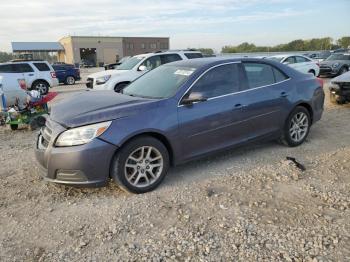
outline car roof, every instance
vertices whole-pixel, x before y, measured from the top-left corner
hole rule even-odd
[[[156,55],[167,54],[171,54],[188,53],[201,54],[201,52],[200,51],[190,50],[167,50],[165,51],[160,51],[148,53],[140,54],[139,54],[132,57],[147,58]]]

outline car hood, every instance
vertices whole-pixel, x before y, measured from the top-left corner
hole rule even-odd
[[[138,113],[143,110],[145,105],[153,103],[157,100],[129,96],[117,93],[113,91],[84,91],[71,96],[59,102],[51,108],[50,119],[68,128],[76,127],[111,120],[126,117]]]
[[[336,63],[343,64],[345,64],[345,61],[343,60],[335,60],[329,61],[325,60],[321,62],[320,65],[324,65],[331,66]]]
[[[345,73],[332,79],[332,81],[330,82],[335,83],[350,83],[350,72],[346,72],[348,73]]]
[[[88,78],[95,78],[102,77],[108,75],[121,75],[126,73],[130,71],[128,70],[107,70],[103,71],[95,73],[89,75]]]

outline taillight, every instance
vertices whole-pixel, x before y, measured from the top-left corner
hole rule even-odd
[[[323,79],[320,78],[316,78],[319,83],[323,89],[324,82]]]
[[[316,64],[319,68],[320,67],[320,63],[318,62],[316,62]]]
[[[50,72],[52,78],[56,78],[56,73],[54,72]]]

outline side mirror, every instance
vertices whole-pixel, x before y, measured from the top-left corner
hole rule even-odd
[[[182,105],[191,105],[198,102],[202,102],[207,101],[207,98],[204,97],[202,93],[196,92],[192,92],[194,93],[190,93],[190,94],[187,98],[183,98],[181,102]]]
[[[147,71],[147,67],[143,65],[141,65],[140,67],[139,65],[138,71]]]

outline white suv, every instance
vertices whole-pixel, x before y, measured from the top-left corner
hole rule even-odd
[[[152,70],[161,65],[179,60],[183,60],[203,57],[202,53],[197,51],[189,51],[185,50],[183,51],[170,51],[142,54],[134,56],[128,59],[116,68],[116,70],[108,70],[100,72],[95,73],[88,76],[86,85],[88,88],[92,88],[96,90],[113,90],[118,92],[131,82],[137,78],[141,76],[148,71]]]
[[[16,82],[21,79],[24,79],[26,83],[29,90],[37,90],[43,95],[48,93],[50,87],[57,86],[59,83],[54,70],[48,62],[44,61],[31,61],[20,60],[16,61],[10,62],[0,64],[0,74],[3,78],[2,81],[3,86],[8,86],[7,81],[10,85],[14,82]]]

